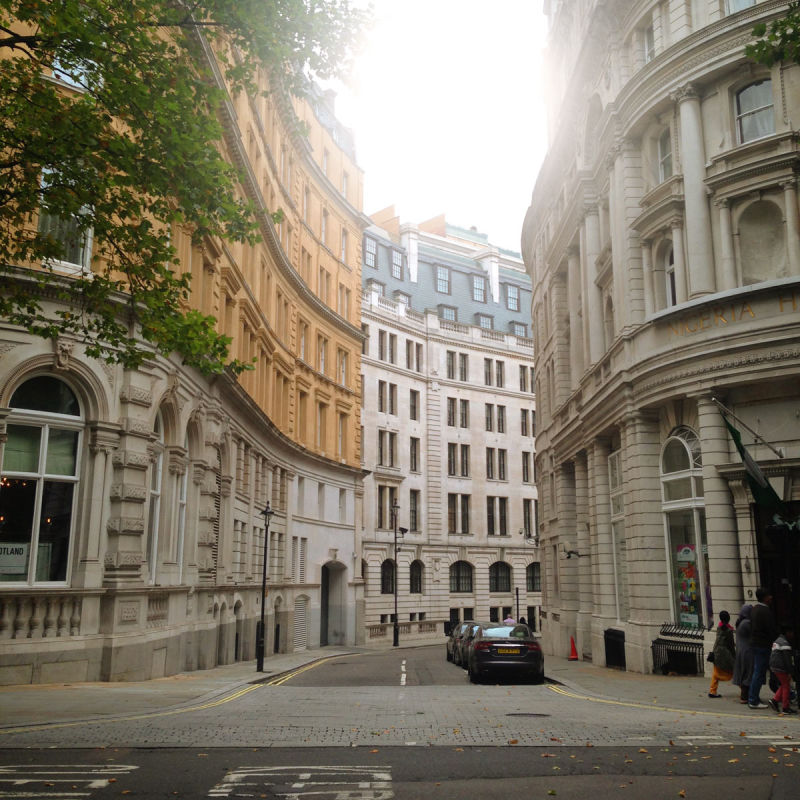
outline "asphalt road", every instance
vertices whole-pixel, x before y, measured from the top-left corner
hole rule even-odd
[[[800,726],[797,718],[673,708],[592,697],[552,683],[472,685],[462,669],[446,661],[443,645],[336,657],[298,668],[293,672],[168,708],[96,717],[86,708],[86,718],[0,728],[0,798],[176,798],[285,798],[295,800],[380,800],[418,798],[448,800],[510,798],[609,798],[714,800],[739,796],[752,800],[777,800],[800,797]]]
[[[288,800],[406,800],[421,798],[441,800],[531,798],[633,798],[637,800],[671,800],[682,797],[697,800],[742,797],[751,800],[778,800],[798,797],[794,768],[785,765],[787,752],[771,752],[765,747],[743,747],[722,751],[715,747],[654,749],[642,754],[637,748],[558,748],[549,749],[443,748],[334,748],[128,749],[0,750],[0,798],[84,798],[92,800],[124,796],[157,800],[179,798],[284,798]],[[800,762],[797,753],[788,753],[789,763]]]

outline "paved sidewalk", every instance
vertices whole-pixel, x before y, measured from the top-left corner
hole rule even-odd
[[[375,652],[362,648],[327,647],[298,653],[272,655],[266,660],[264,674],[255,672],[255,662],[251,661],[136,683],[87,683],[9,686],[0,687],[0,726],[19,725],[144,713],[155,710],[209,701],[261,680],[268,680],[319,660],[357,652]],[[590,663],[546,656],[546,674],[548,679],[558,682],[568,691],[592,697],[691,711],[697,710],[742,713],[746,708],[739,703],[738,688],[729,683],[721,684],[722,699],[708,699],[708,679],[702,676],[679,676],[645,675],[600,667]],[[764,689],[761,697],[768,697]],[[757,716],[765,712],[753,712]]]

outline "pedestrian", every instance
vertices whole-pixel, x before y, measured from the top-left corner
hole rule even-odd
[[[756,591],[756,601],[751,611],[751,648],[753,659],[753,668],[749,691],[748,706],[752,709],[763,709],[769,707],[760,700],[760,691],[765,681],[772,644],[777,637],[778,631],[770,606],[772,602],[772,594],[770,590],[764,587],[759,587]]]
[[[717,628],[713,652],[714,656],[712,678],[708,694],[709,698],[719,698],[718,687],[720,681],[728,681],[732,679],[735,662],[735,648],[733,628],[730,624],[730,614],[725,609],[719,612],[720,621]]]
[[[779,686],[773,697],[769,702],[770,707],[777,712],[781,711],[786,714],[797,713],[790,707],[791,679],[794,672],[793,643],[794,633],[792,625],[781,625],[781,632],[775,640],[772,645],[769,661],[769,668],[778,680]]]
[[[526,618],[523,616],[521,616],[519,620],[519,624],[526,625],[527,625]]]
[[[504,625],[514,625],[516,621],[512,618],[510,614],[504,619]]]
[[[741,608],[735,626],[735,638],[736,656],[732,683],[740,687],[740,702],[744,704],[748,703],[749,691],[753,668],[753,663],[751,645],[751,623],[750,616],[752,609],[752,604],[744,604]]]

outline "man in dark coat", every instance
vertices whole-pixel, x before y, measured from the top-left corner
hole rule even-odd
[[[750,709],[760,709],[769,707],[760,700],[760,691],[765,681],[767,668],[772,645],[778,634],[778,630],[770,607],[772,600],[772,593],[764,587],[756,589],[756,597],[757,601],[753,606],[751,613],[751,647],[753,658],[753,671],[750,686],[748,704]]]

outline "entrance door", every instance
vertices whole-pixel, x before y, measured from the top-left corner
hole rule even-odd
[[[756,507],[756,525],[761,584],[773,593],[773,612],[778,625],[786,623],[792,624],[795,630],[800,630],[800,568],[800,535],[785,525],[776,524],[772,513]],[[788,509],[787,517],[792,521],[800,516],[800,501],[790,501],[785,504]]]
[[[347,571],[344,565],[338,562],[329,562],[323,565],[321,572],[320,625],[320,645],[343,645],[346,641],[346,601],[347,597],[346,582]]]

